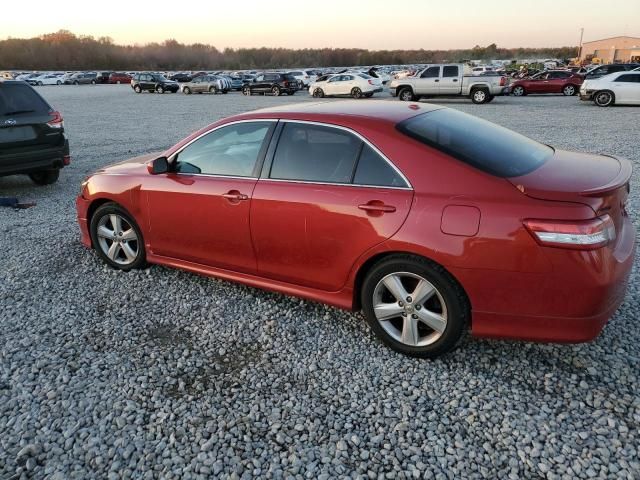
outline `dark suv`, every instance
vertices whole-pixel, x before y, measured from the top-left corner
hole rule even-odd
[[[64,132],[64,126],[61,114],[53,109],[31,86],[21,81],[0,80],[0,176],[19,174],[27,174],[33,182],[39,185],[47,185],[56,182],[59,176],[59,170],[70,163],[69,144]]]
[[[627,64],[609,64],[601,65],[591,70],[584,75],[586,80],[592,80],[613,73],[632,70],[635,68],[640,67],[640,64],[636,63],[629,63]]]
[[[298,82],[293,75],[277,73],[262,73],[264,74],[259,74],[254,78],[243,85],[242,92],[245,95],[251,95],[255,93],[260,93],[265,94],[269,93],[273,95],[278,96],[284,93],[292,96],[299,88]]]
[[[138,73],[133,76],[131,82],[131,86],[136,93],[140,93],[143,91],[162,93],[168,91],[175,94],[179,88],[179,83],[168,79],[161,74],[149,73]]]

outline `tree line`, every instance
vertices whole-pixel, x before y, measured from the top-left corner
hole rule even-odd
[[[213,46],[200,43],[184,44],[173,39],[141,45],[118,45],[109,37],[79,36],[65,30],[26,39],[9,38],[0,42],[0,69],[49,70],[202,70],[226,69],[231,70],[269,68],[311,67],[318,66],[395,65],[423,63],[458,62],[474,59],[487,60],[500,59],[547,58],[570,58],[576,55],[578,47],[542,48],[500,48],[493,44],[486,47],[476,46],[470,49],[444,50],[373,50],[350,48],[288,49],[284,48],[227,48],[220,50]]]

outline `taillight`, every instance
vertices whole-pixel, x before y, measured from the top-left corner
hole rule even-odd
[[[64,126],[63,118],[59,111],[53,111],[49,113],[50,118],[52,119],[46,123],[52,128],[63,128]]]
[[[374,82],[372,80],[368,80],[368,82],[370,85],[374,85]]]
[[[501,86],[505,86],[506,82],[506,78],[507,77],[501,76],[500,80],[500,84],[499,85]]]
[[[537,220],[525,220],[524,225],[540,245],[573,249],[589,250],[603,247],[615,240],[616,235],[614,222],[608,214],[589,220],[581,221]]]

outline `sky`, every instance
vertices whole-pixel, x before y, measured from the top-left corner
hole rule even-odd
[[[467,48],[495,43],[500,47],[549,47],[578,45],[580,37],[580,28],[584,27],[584,41],[620,35],[640,36],[640,0],[582,0],[578,1],[546,0],[458,0],[454,1],[432,0],[292,0],[287,7],[288,0],[206,0],[105,1],[69,0],[37,0],[21,1],[3,0],[0,9],[0,38],[28,38],[65,29],[79,35],[110,36],[118,44],[140,44],[172,38],[183,43],[207,43],[222,49],[226,47],[346,48],[387,49],[444,49]]]

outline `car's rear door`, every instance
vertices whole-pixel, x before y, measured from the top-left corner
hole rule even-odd
[[[256,273],[256,263],[249,226],[251,198],[267,145],[276,123],[272,121],[238,122],[220,127],[196,139],[170,158],[172,167],[169,174],[150,175],[143,185],[148,209],[149,232],[146,240],[153,254],[220,268],[249,273]]]
[[[439,93],[443,95],[455,95],[461,92],[459,65],[444,65],[442,69],[442,73],[439,84],[440,84]]]
[[[348,129],[309,122],[283,121],[269,149],[261,177],[254,190],[251,207],[251,231],[258,262],[258,274],[264,277],[327,291],[337,291],[343,287],[356,260],[369,249],[390,237],[398,230],[407,217],[413,197],[413,190],[400,172],[371,145],[358,135]]]

